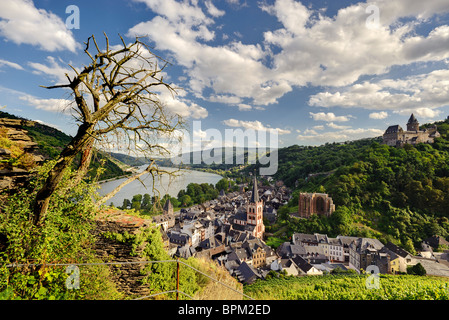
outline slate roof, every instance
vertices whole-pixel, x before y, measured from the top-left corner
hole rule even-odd
[[[303,258],[299,256],[296,256],[292,258],[293,262],[304,272],[307,273],[313,266],[309,263]]]
[[[290,245],[291,254],[294,255],[304,255],[306,254],[306,250],[305,250],[304,246],[298,245]]]
[[[188,243],[189,237],[190,236],[184,233],[172,232],[167,236],[169,236],[170,242],[178,244],[184,244]]]
[[[449,245],[449,242],[444,239],[444,238],[440,236],[435,235],[433,236],[428,238],[424,240],[427,243],[434,248],[438,248],[439,245]]]
[[[219,246],[223,244],[217,239],[213,236],[204,240],[199,243],[199,247],[204,248],[202,249],[207,249],[219,247]]]
[[[386,247],[391,251],[395,253],[403,258],[404,258],[408,255],[412,256],[411,255],[411,254],[402,248],[401,248],[394,244],[390,242],[389,242],[384,246]]]
[[[402,128],[400,125],[392,125],[394,126],[389,126],[385,132],[386,134],[393,133],[397,133],[404,130]]]
[[[317,243],[317,241],[315,235],[311,234],[297,233],[293,234],[293,235],[295,242],[302,242],[313,243]]]
[[[407,124],[418,123],[418,122],[413,113],[412,113],[407,123]]]
[[[245,262],[243,262],[237,269],[238,273],[237,274],[240,281],[250,284],[254,282],[257,278],[258,276],[256,271],[250,266]]]

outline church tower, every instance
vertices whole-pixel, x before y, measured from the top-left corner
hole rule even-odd
[[[412,112],[411,116],[408,121],[407,126],[407,131],[419,131],[419,123],[415,117],[413,113]]]
[[[259,198],[258,191],[257,182],[256,177],[254,177],[252,194],[247,208],[247,225],[251,225],[255,227],[254,228],[253,235],[257,238],[262,239],[265,229],[263,222],[263,200]]]
[[[170,200],[171,199],[167,199],[167,200],[164,205],[163,210],[163,214],[166,215],[173,215],[174,211],[173,205],[172,204]]]

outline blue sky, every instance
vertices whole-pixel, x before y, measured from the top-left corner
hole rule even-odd
[[[268,130],[279,129],[279,146],[298,145],[315,145],[378,136],[391,124],[404,126],[412,111],[421,123],[445,119],[449,114],[449,2],[445,0],[346,1],[242,0],[97,0],[93,1],[21,0],[1,0],[0,7],[0,106],[5,106],[4,111],[52,125],[72,135],[76,132],[76,124],[68,113],[69,93],[63,90],[47,90],[38,86],[62,83],[69,63],[78,68],[87,63],[83,44],[92,33],[100,40],[105,31],[113,44],[119,44],[119,32],[130,43],[135,36],[146,36],[145,41],[172,64],[166,71],[168,81],[185,89],[175,99],[161,93],[161,99],[171,111],[181,114],[188,123],[201,120],[201,129],[215,128],[222,131],[228,128]],[[69,29],[66,20],[72,13],[65,13],[68,5],[77,5],[80,13],[80,29]]]

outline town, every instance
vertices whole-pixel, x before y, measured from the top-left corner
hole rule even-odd
[[[370,265],[376,266],[381,274],[402,274],[407,272],[407,267],[421,265],[428,275],[449,276],[449,253],[433,251],[436,247],[449,245],[443,237],[435,236],[422,241],[422,249],[416,256],[392,243],[383,244],[378,239],[348,236],[329,237],[325,234],[314,234],[294,233],[290,242],[284,242],[275,250],[265,243],[265,227],[263,219],[271,223],[277,220],[277,210],[291,199],[291,191],[280,182],[271,182],[269,186],[263,185],[254,177],[251,191],[244,191],[245,184],[241,186],[240,191],[226,194],[222,189],[218,198],[174,213],[170,199],[165,202],[162,215],[153,216],[153,222],[161,228],[165,247],[171,256],[184,258],[195,257],[204,257],[215,261],[228,270],[231,275],[243,283],[250,284],[259,279],[264,279],[278,273],[295,276],[317,276],[337,272],[364,273]],[[298,214],[292,214],[304,220],[315,214],[330,216],[335,209],[332,199],[329,195],[320,193],[299,193]]]

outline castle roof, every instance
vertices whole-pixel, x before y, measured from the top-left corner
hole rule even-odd
[[[413,113],[412,113],[409,119],[407,124],[418,123],[418,122]]]
[[[403,131],[403,130],[400,125],[393,125],[388,127],[385,133],[387,134],[392,133],[397,133],[401,131]]]

